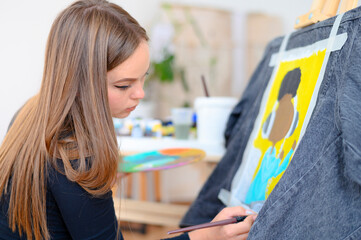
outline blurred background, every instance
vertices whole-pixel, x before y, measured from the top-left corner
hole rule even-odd
[[[195,97],[204,95],[201,83],[201,75],[205,76],[211,96],[227,96],[240,97],[252,72],[262,56],[265,46],[270,40],[287,32],[293,31],[293,27],[296,17],[307,12],[312,4],[312,0],[277,0],[271,1],[259,0],[245,1],[223,0],[171,0],[167,1],[157,0],[116,0],[112,1],[123,7],[145,27],[151,38],[152,64],[153,70],[146,87],[147,96],[142,105],[134,114],[150,115],[160,118],[164,118],[168,116],[171,107],[184,106],[191,106]],[[2,141],[11,118],[27,99],[36,93],[40,87],[46,41],[52,23],[58,13],[72,2],[72,0],[20,0],[16,1],[0,1],[0,113],[0,141]]]

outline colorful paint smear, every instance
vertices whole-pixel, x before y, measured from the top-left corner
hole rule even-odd
[[[191,148],[172,148],[168,149],[164,149],[157,151],[152,151],[131,155],[124,157],[123,160],[119,165],[118,170],[120,172],[129,172],[150,171],[167,169],[182,166],[191,163],[199,161],[205,157],[205,153],[203,150]]]

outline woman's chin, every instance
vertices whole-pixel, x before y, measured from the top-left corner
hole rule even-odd
[[[127,112],[121,112],[123,113],[119,113],[111,116],[114,118],[119,118],[120,119],[128,117],[130,115],[130,111],[129,113]]]

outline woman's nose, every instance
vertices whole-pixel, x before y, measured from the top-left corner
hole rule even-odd
[[[138,82],[134,87],[134,90],[131,96],[134,99],[143,99],[145,97],[145,93],[143,88],[143,84],[142,84]]]

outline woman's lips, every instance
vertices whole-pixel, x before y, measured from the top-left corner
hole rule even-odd
[[[138,106],[133,106],[135,107],[127,108],[126,111],[130,112],[134,110],[136,110],[134,109]]]

